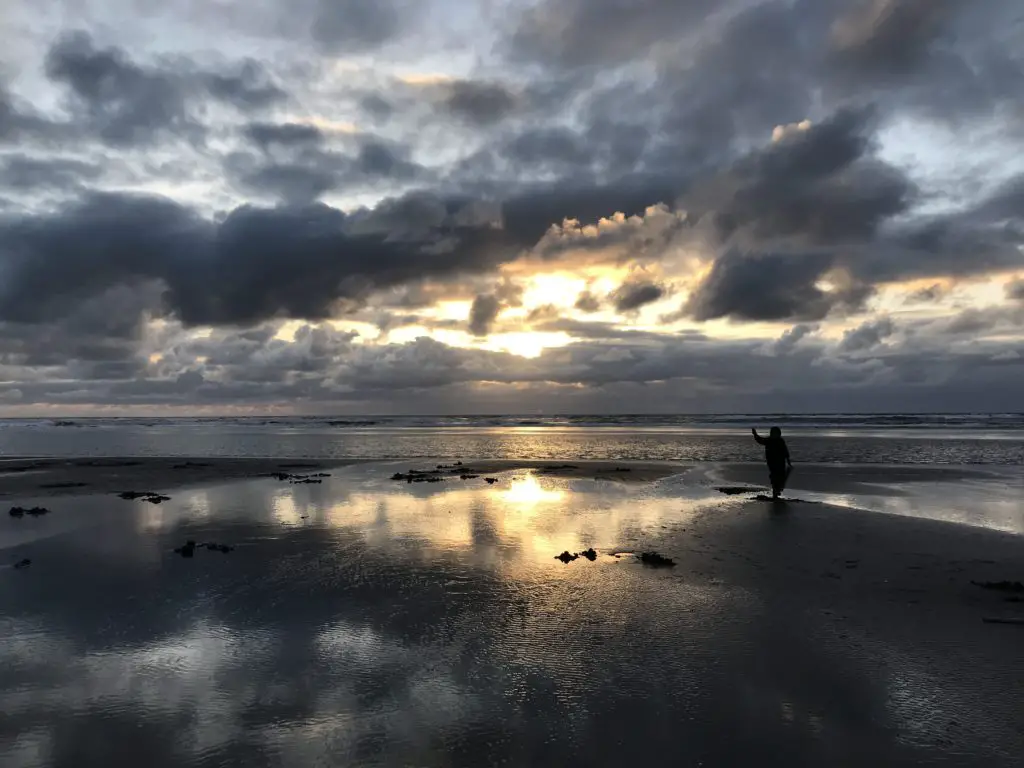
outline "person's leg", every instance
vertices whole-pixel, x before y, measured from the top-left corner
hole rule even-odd
[[[772,488],[773,498],[779,498],[784,490],[785,478],[785,467],[770,466],[770,481]]]

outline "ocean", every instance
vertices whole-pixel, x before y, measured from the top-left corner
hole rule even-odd
[[[761,452],[750,438],[749,428],[782,427],[796,462],[828,464],[871,464],[1024,465],[1024,414],[786,414],[658,415],[351,416],[15,419],[0,420],[0,455],[62,457],[113,456],[174,456],[319,458],[330,459],[402,459],[433,458],[649,460],[654,461],[709,462],[758,460]]]

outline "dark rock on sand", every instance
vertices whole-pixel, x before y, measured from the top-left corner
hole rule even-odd
[[[438,474],[438,470],[420,470],[410,469],[409,472],[404,474],[399,472],[392,475],[391,479],[395,481],[404,481],[408,483],[419,483],[423,482],[434,483],[443,482],[444,478]]]
[[[13,567],[16,569],[23,569],[29,567],[32,563],[31,559],[25,558],[15,563]]]
[[[162,495],[154,492],[146,492],[126,491],[118,494],[119,498],[127,500],[140,500],[155,504],[159,504],[165,501],[169,501],[171,497]]]
[[[9,516],[16,518],[22,518],[26,514],[33,517],[39,517],[50,513],[49,509],[42,507],[22,508],[24,507],[12,507],[9,511]]]
[[[474,474],[464,474],[460,475],[460,480],[470,480],[479,478],[481,476]]]
[[[229,545],[216,543],[217,542],[209,542],[204,544],[205,548],[209,551],[215,551],[223,553],[228,553],[234,550],[234,547]]]
[[[485,483],[486,482],[490,485],[492,485],[498,482],[498,478],[488,477],[489,478],[485,478]]]
[[[592,548],[589,549],[582,552],[572,553],[565,551],[559,555],[554,558],[558,559],[567,564],[583,557],[593,562],[597,559],[597,552]]]
[[[39,487],[42,489],[65,489],[87,487],[89,483],[79,482],[58,482],[54,483],[41,484]]]
[[[179,554],[183,557],[192,558],[194,555],[196,547],[196,542],[192,540],[188,540],[185,545],[174,550],[175,553]]]
[[[651,567],[674,567],[676,563],[672,559],[661,555],[656,552],[646,552],[639,555],[640,561],[644,564]]]
[[[304,475],[300,474],[293,474],[282,472],[277,472],[268,475],[280,481],[288,481],[294,484],[306,483],[309,484],[321,482],[322,478],[330,477],[330,473],[320,473]]]
[[[972,584],[983,589],[1004,592],[1008,592],[1015,593],[1024,592],[1024,583],[1017,581],[1005,581],[993,581],[985,582],[971,581]]]

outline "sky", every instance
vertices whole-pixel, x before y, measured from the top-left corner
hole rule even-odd
[[[1016,0],[122,0],[7,1],[0,19],[0,415],[251,413],[527,413],[1020,411],[1024,381],[1024,7]]]

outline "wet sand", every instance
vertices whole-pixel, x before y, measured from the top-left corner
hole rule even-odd
[[[42,500],[53,510],[43,518],[0,519],[0,695],[0,765],[99,765],[128,761],[151,765],[606,765],[653,761],[674,765],[1013,765],[1024,750],[1024,716],[1018,701],[1024,678],[1024,628],[984,619],[1024,617],[1024,596],[971,583],[1024,580],[1024,537],[986,528],[793,500],[783,504],[755,501],[757,477],[744,468],[647,467],[659,480],[636,482],[599,481],[615,464],[560,471],[466,463],[497,478],[407,484],[389,479],[427,461],[326,468],[321,484],[297,485],[267,477],[217,485],[181,486],[160,506],[111,498],[126,476],[97,495],[10,497],[20,505]],[[861,485],[930,483],[934,476],[818,470],[809,485],[856,500]],[[191,559],[173,552],[188,539],[231,544],[230,554],[200,548]],[[675,560],[673,568],[648,568],[634,555],[653,550]],[[751,492],[732,496],[716,491],[714,482],[747,482]],[[592,547],[598,557],[562,564],[554,556]],[[28,558],[32,566],[15,571],[10,564]]]

